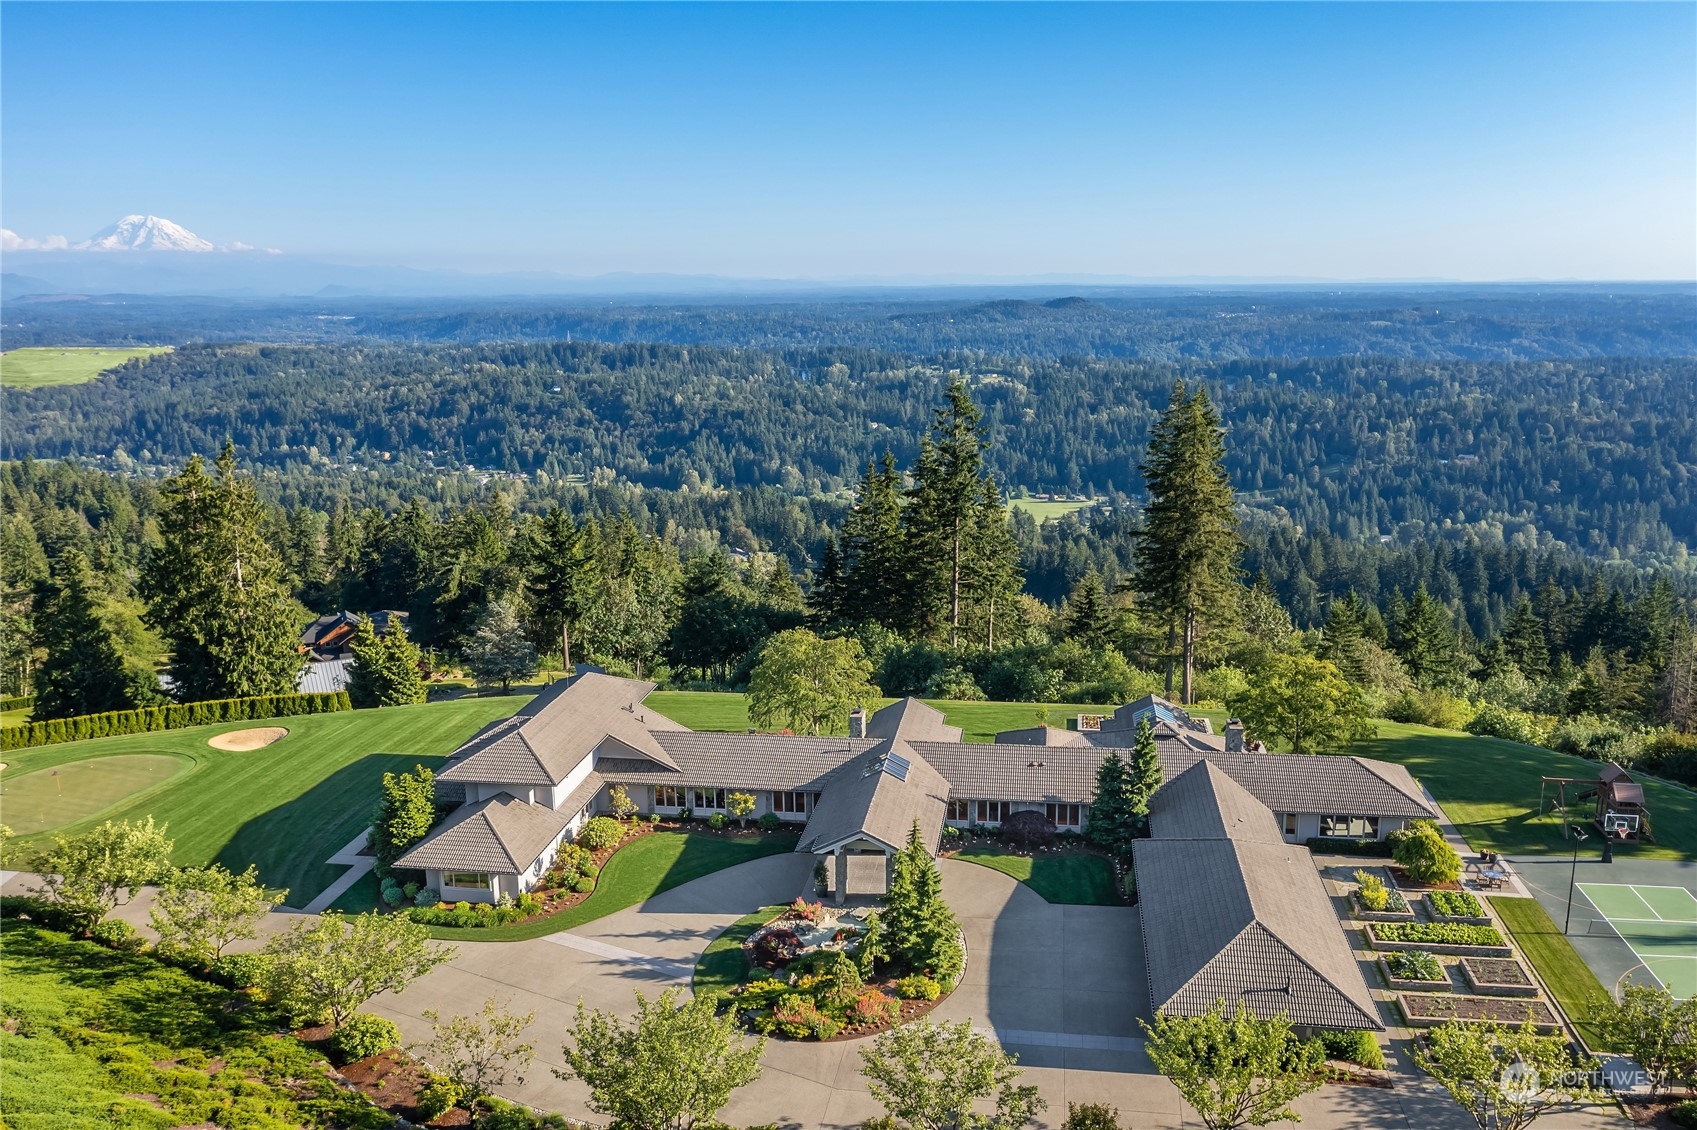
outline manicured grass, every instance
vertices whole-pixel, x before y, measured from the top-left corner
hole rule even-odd
[[[1009,500],[1009,505],[1032,515],[1040,524],[1047,521],[1054,520],[1092,505],[1090,501],[1064,501],[1025,499],[1016,498]]]
[[[0,711],[0,726],[8,726],[23,725],[30,721],[31,708],[23,707],[10,710]]]
[[[164,782],[58,830],[73,833],[105,819],[153,818],[169,823],[177,865],[201,865],[215,860],[238,871],[256,863],[264,882],[290,889],[289,905],[302,906],[345,870],[323,862],[367,826],[384,772],[405,772],[420,764],[433,766],[479,728],[516,710],[527,698],[512,696],[280,719],[290,733],[264,749],[242,752],[213,750],[205,742],[215,734],[267,724],[251,721],[124,737],[114,737],[9,752],[8,776],[109,755],[177,755],[193,764]],[[51,844],[52,835],[44,833],[16,840],[8,859],[22,859]]]
[[[1541,776],[1595,777],[1600,763],[1498,739],[1380,720],[1378,738],[1351,746],[1349,753],[1402,763],[1425,784],[1473,848],[1509,854],[1546,854],[1566,851],[1557,815],[1538,813]],[[1697,795],[1657,781],[1643,782],[1657,842],[1619,848],[1623,855],[1678,860],[1697,858]]]
[[[1026,884],[1050,903],[1086,905],[1119,905],[1121,900],[1116,896],[1112,865],[1107,859],[1094,853],[1078,850],[1028,856],[1011,853],[992,846],[974,845],[964,849],[954,857],[1002,872]]]
[[[1603,1050],[1591,1018],[1599,1008],[1608,1006],[1609,994],[1536,899],[1495,896],[1488,900],[1524,956],[1535,968],[1547,987],[1593,1051]]]
[[[757,930],[786,910],[786,905],[765,906],[735,922],[709,943],[697,962],[692,981],[692,991],[698,996],[728,992],[742,982],[748,973],[748,964],[742,949],[743,943]]]
[[[132,795],[154,789],[194,764],[190,758],[171,754],[124,754],[80,760],[22,773],[7,773],[0,781],[0,804],[4,807],[7,823],[17,835],[26,836],[74,823],[112,807]]]
[[[142,954],[121,954],[24,923],[8,922],[0,965],[0,1008],[11,1023],[0,1034],[0,1083],[5,1125],[15,1130],[157,1130],[188,1125],[240,1127],[325,1126],[376,1127],[392,1122],[359,1094],[340,1089],[319,1066],[322,1056],[288,1035],[277,1036],[278,1019],[263,1007],[231,1008],[232,994]],[[214,1076],[212,1060],[224,1061]]]
[[[440,939],[474,941],[514,941],[540,937],[584,924],[639,903],[652,896],[713,872],[766,856],[793,851],[799,837],[789,833],[752,833],[730,837],[674,831],[660,831],[647,834],[621,847],[608,860],[590,897],[558,915],[513,925],[477,928],[431,927],[431,935]]]
[[[30,347],[5,352],[0,358],[0,385],[16,388],[34,388],[55,385],[84,383],[133,359],[148,357],[170,351],[170,347],[114,348],[60,347],[47,348]]]
[[[969,742],[991,742],[997,732],[1034,726],[1043,721],[1061,728],[1067,719],[1082,713],[1111,713],[1114,708],[1088,704],[1049,704],[1014,702],[963,702],[944,700],[927,700],[929,704],[943,711],[950,725],[962,726],[964,739]],[[666,716],[694,730],[732,732],[745,731],[748,726],[746,697],[740,693],[716,692],[655,691],[644,702]],[[887,705],[895,699],[881,699],[875,706]]]

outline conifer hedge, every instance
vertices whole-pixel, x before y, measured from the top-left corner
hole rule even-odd
[[[0,697],[0,711],[27,708],[34,705],[34,695],[24,695],[22,696],[12,696]]]
[[[111,712],[34,722],[0,729],[0,750],[11,750],[102,737],[146,733],[217,723],[336,712],[353,709],[346,691],[286,694],[215,700]]]

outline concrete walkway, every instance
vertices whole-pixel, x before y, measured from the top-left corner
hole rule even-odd
[[[330,865],[345,866],[349,869],[303,908],[303,913],[316,914],[324,911],[368,873],[374,869],[375,856],[361,854],[365,847],[370,829],[366,829],[326,861]]]

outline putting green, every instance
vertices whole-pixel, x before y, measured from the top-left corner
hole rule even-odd
[[[157,786],[193,764],[192,758],[174,755],[142,754],[123,754],[75,761],[14,776],[0,775],[0,818],[21,837],[61,827],[96,815],[139,792]]]

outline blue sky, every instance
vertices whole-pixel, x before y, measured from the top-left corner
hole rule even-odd
[[[769,277],[980,277],[1693,278],[1697,265],[1697,4],[685,5],[4,4],[0,49],[0,223],[24,235],[82,238],[130,211],[164,215],[217,242],[238,241],[342,261],[597,273],[655,271]]]

